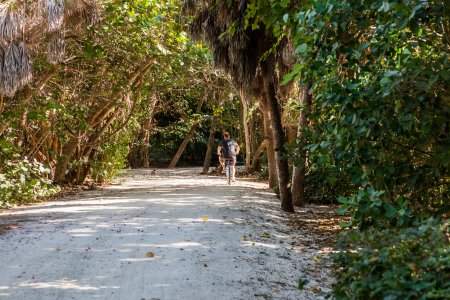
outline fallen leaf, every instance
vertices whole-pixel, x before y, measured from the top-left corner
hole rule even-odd
[[[263,232],[260,236],[262,238],[270,238],[271,236],[271,234],[267,232]]]
[[[305,286],[308,282],[308,280],[303,278],[301,278],[298,280],[298,284],[297,288],[300,290],[303,290]]]
[[[147,252],[146,255],[146,257],[151,258],[155,257],[155,254],[152,252]]]
[[[205,222],[207,222],[209,220],[208,216],[202,216],[201,219]]]

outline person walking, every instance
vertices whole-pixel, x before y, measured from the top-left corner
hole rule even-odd
[[[219,156],[219,161],[222,165],[223,169],[228,170],[227,165],[227,161],[230,165],[231,169],[231,174],[227,174],[227,176],[231,176],[231,181],[236,181],[236,158],[240,151],[240,147],[231,137],[230,132],[225,132],[223,135],[223,140],[219,145],[217,149],[217,153]]]

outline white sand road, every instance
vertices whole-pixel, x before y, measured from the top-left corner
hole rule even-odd
[[[290,229],[286,220],[292,217],[280,212],[278,201],[264,183],[241,180],[229,187],[223,178],[198,175],[199,169],[177,169],[173,170],[145,170],[127,171],[118,184],[68,197],[61,200],[5,211],[0,214],[0,224],[15,224],[16,228],[0,235],[0,299],[25,300],[75,299],[80,300],[100,299],[111,300],[171,300],[286,299],[323,299],[329,291],[332,281],[327,251],[316,244],[315,240],[321,238],[310,232],[301,232]],[[297,288],[299,279],[307,279],[308,283],[302,291]]]

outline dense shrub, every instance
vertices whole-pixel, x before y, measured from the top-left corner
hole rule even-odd
[[[129,151],[129,144],[131,139],[129,133],[124,132],[117,140],[111,143],[104,144],[99,150],[91,165],[91,176],[93,181],[101,184],[107,182],[111,180],[119,174],[119,172],[125,168],[127,163],[127,158]]]
[[[353,186],[350,178],[345,178],[346,174],[340,174],[338,170],[334,166],[328,167],[317,167],[313,165],[307,170],[305,191],[307,195],[307,199],[309,203],[324,204],[337,204],[340,196],[347,195],[351,193]]]
[[[383,228],[389,226],[409,226],[414,219],[414,212],[410,208],[408,202],[404,198],[400,197],[394,201],[383,201],[384,192],[378,191],[370,187],[363,189],[361,189],[354,195],[346,197],[339,197],[339,201],[342,205],[339,211],[342,214],[349,214],[353,217],[348,224],[344,224],[346,228],[352,226],[360,229],[364,229],[370,226],[375,226],[378,228]]]
[[[58,192],[59,188],[53,185],[49,178],[50,170],[41,163],[40,163],[35,160],[31,161],[26,158],[22,160],[9,160],[5,162],[0,171],[0,207],[7,207],[16,204],[23,204],[41,199],[41,198],[50,196]]]
[[[450,299],[450,259],[449,228],[450,222],[444,222],[431,218],[405,228],[371,229],[363,232],[357,231],[349,231],[342,235],[338,245],[340,251],[335,256],[335,261],[337,265],[337,281],[334,287],[336,299],[384,299],[388,300],[425,299]]]

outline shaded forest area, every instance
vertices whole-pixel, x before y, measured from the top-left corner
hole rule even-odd
[[[126,167],[174,166],[185,163],[202,163],[206,173],[211,165],[220,131],[229,130],[242,146],[246,173],[259,173],[279,195],[281,209],[288,212],[308,203],[340,203],[340,214],[350,217],[339,236],[335,258],[337,280],[334,289],[335,299],[447,299],[450,294],[449,212],[450,207],[450,6],[446,1],[326,0],[155,1],[149,0],[5,0],[0,5],[0,205],[6,207],[48,197],[66,185],[80,185],[86,182],[105,183]]]

